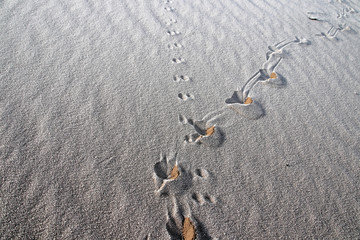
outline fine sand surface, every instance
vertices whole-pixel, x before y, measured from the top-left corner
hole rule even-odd
[[[1,0],[0,8],[0,239],[275,239],[360,239],[360,2],[356,0],[74,0]]]

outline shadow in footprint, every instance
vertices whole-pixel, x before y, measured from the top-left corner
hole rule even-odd
[[[276,79],[270,79],[262,83],[265,85],[270,87],[279,88],[283,88],[287,86],[287,82],[285,77],[282,76],[284,75],[278,74],[278,78]]]
[[[261,69],[260,72],[259,82],[264,85],[267,86],[275,88],[282,88],[286,87],[287,83],[286,79],[282,75],[278,73],[274,74],[274,72],[270,73],[268,71],[267,73],[265,69]],[[273,73],[276,77],[270,77]]]
[[[205,201],[202,195],[197,193],[193,193],[191,196],[192,199],[198,204],[203,205]]]
[[[213,203],[212,204],[216,203],[216,201],[214,197],[210,195],[206,195],[208,194],[204,195],[204,200],[209,203]]]
[[[196,132],[201,135],[205,135],[206,133],[207,125],[206,127],[206,122],[204,121],[194,121],[193,126]]]
[[[171,12],[175,11],[175,8],[171,7],[165,7],[164,9],[169,12]]]
[[[199,193],[193,193],[191,196],[191,197],[194,201],[195,202],[200,205],[202,205],[206,203],[208,203],[212,204],[216,203],[216,201],[214,197],[212,196],[207,194],[203,195]]]
[[[212,238],[209,234],[207,229],[206,228],[197,218],[193,216],[194,222],[195,220],[196,230],[196,239],[199,240],[211,240]]]
[[[194,177],[198,176],[197,177],[205,178],[206,180],[209,176],[209,172],[207,170],[203,169],[196,169],[194,172],[196,176],[194,176]]]
[[[260,118],[264,116],[265,114],[265,112],[261,105],[257,102],[255,101],[251,104],[239,104],[241,103],[233,104],[228,104],[228,107],[233,110],[237,113],[248,119],[255,120]]]
[[[233,95],[231,97],[226,99],[225,102],[227,104],[232,104],[243,103],[243,92],[241,91],[234,91]]]
[[[185,141],[191,143],[203,144],[212,147],[219,147],[223,145],[226,139],[226,137],[224,131],[219,127],[214,125],[212,126],[208,126],[206,121],[201,120],[199,121],[193,121],[189,119],[188,123],[193,126],[196,132],[197,133],[185,136]],[[207,135],[207,130],[210,128],[214,128],[214,130],[212,134],[208,136]]]
[[[174,219],[172,218],[170,218],[166,224],[166,229],[169,235],[171,240],[182,240],[182,234],[179,227],[177,225]]]
[[[327,22],[328,20],[328,15],[326,13],[318,12],[307,12],[307,15],[308,19],[315,21],[323,22]]]
[[[193,119],[187,118],[184,116],[180,114],[179,115],[179,122],[183,124],[188,124],[193,125],[194,123]]]
[[[187,191],[189,189],[193,186],[193,182],[191,173],[190,171],[185,169],[182,165],[179,165],[179,169],[180,175],[178,179],[177,180],[170,183],[172,192],[176,195],[184,195]]]
[[[209,137],[205,137],[200,140],[200,144],[201,143],[206,146],[213,147],[219,147],[223,146],[223,145],[226,140],[225,132],[220,128],[218,127],[216,127],[216,129],[213,135]]]
[[[193,176],[190,171],[185,169],[182,165],[177,165],[176,168],[177,174],[176,178],[172,179],[168,176],[172,174],[170,173],[164,174],[161,169],[161,175],[157,175],[155,178],[155,184],[157,189],[156,191],[159,195],[161,197],[166,197],[171,195],[177,197],[184,196],[187,192],[193,185]],[[162,178],[159,177],[161,176],[167,176],[167,178],[166,179]]]
[[[195,98],[192,94],[186,93],[187,94],[179,93],[178,96],[179,99],[185,101],[189,100],[193,100]]]
[[[151,234],[149,234],[142,239],[144,240],[151,240]]]
[[[186,216],[182,213],[177,213],[176,216],[172,216],[168,212],[168,220],[166,224],[166,229],[169,235],[171,240],[188,240],[192,239],[203,240],[208,240],[212,239],[208,233],[208,232],[204,225],[195,217],[183,217]],[[187,235],[185,230],[186,222],[192,226],[193,230],[193,234]]]
[[[172,60],[172,64],[173,63],[181,64],[179,63],[185,63],[185,59],[181,58],[173,58]]]
[[[180,114],[179,114],[178,118],[179,122],[180,123],[184,125],[188,123],[188,119],[184,116]]]
[[[179,49],[184,47],[180,44],[178,43],[174,43],[172,44],[168,44],[168,48],[171,49]]]
[[[250,100],[253,101],[249,104],[244,103],[242,99],[242,91],[234,91],[234,92],[231,98],[226,99],[225,102],[228,106],[231,109],[243,116],[249,119],[257,119],[265,115],[265,112],[261,105],[261,104],[256,101]]]
[[[176,82],[185,81],[185,82],[193,80],[191,78],[185,75],[174,75],[173,77],[173,81]]]
[[[183,206],[184,205],[178,204],[176,198],[172,198],[173,206],[172,210],[168,210],[167,214],[167,218],[166,229],[171,239],[177,239],[192,240],[196,238],[197,232],[196,226],[194,225],[193,220],[191,216],[190,210],[188,205]],[[182,207],[186,207],[187,206],[187,210],[185,211],[186,210]]]
[[[179,189],[184,188],[185,189],[187,188],[181,185],[183,185],[187,186],[188,182],[183,180],[178,183],[178,178],[183,177],[181,178],[185,179],[189,178],[187,173],[178,165],[177,160],[177,152],[173,157],[169,158],[166,157],[166,155],[161,155],[160,161],[154,164],[154,172],[153,177],[156,189],[156,193],[161,194],[159,195],[163,197],[169,195],[169,190],[167,186],[168,185],[173,182],[177,182],[177,184],[175,184],[176,188],[174,189],[181,188]]]
[[[182,34],[181,33],[175,30],[168,30],[167,33],[169,36],[174,36]]]
[[[176,163],[176,158],[177,154],[174,154],[176,155],[172,158],[167,158],[166,155],[161,155],[161,158],[159,162],[155,163],[154,168],[154,172],[156,175],[158,177],[162,179],[167,179],[171,170]]]
[[[198,139],[200,135],[196,133],[187,135],[184,137],[184,141],[187,143],[194,143],[201,144],[200,142],[196,142],[196,139]]]

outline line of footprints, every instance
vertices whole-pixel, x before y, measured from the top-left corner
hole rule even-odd
[[[200,220],[191,214],[191,210],[189,204],[191,201],[198,206],[217,203],[217,198],[207,193],[200,193],[192,191],[194,183],[205,182],[212,176],[206,169],[195,169],[195,171],[189,170],[178,162],[178,152],[171,156],[161,155],[160,160],[154,164],[153,175],[156,188],[155,193],[159,196],[164,197],[169,205],[167,209],[167,218],[166,229],[171,239],[183,239],[187,240],[202,239],[211,239]],[[206,144],[215,141],[211,146],[219,146],[225,139],[224,135],[220,127],[212,123],[216,116],[221,115],[224,110],[230,109],[248,119],[258,119],[264,115],[264,110],[251,91],[258,83],[267,86],[281,88],[286,85],[286,80],[276,69],[282,61],[286,53],[285,48],[294,45],[310,45],[311,43],[308,39],[295,37],[295,39],[288,41],[282,41],[268,47],[268,50],[265,55],[266,59],[261,68],[252,75],[239,89],[235,90],[229,98],[225,99],[225,107],[219,110],[210,113],[204,116],[202,120],[194,120],[179,114],[179,123],[192,126],[193,133],[185,136],[184,139],[185,144]],[[331,20],[325,14],[317,12],[307,12],[309,20],[324,22],[330,25],[330,29],[325,33],[315,34],[315,36],[325,37],[333,40],[340,31],[351,30],[345,20],[352,14],[357,13],[357,11],[340,0],[338,0],[332,4],[340,4],[341,8],[336,17],[338,21],[337,26],[330,24]],[[191,78],[185,75],[173,75],[173,81],[178,83],[191,81]],[[173,15],[177,9],[172,6],[173,0],[166,0],[164,10]],[[179,93],[178,98],[183,101],[193,100],[194,96],[189,93]],[[170,43],[167,47],[171,50],[182,49],[183,45],[179,43]],[[187,62],[182,57],[174,58],[170,60],[175,64],[179,64]],[[167,34],[173,38],[182,33],[175,30],[167,30]],[[166,23],[167,27],[177,24],[177,19],[170,18]],[[144,239],[151,239],[149,235]]]
[[[188,76],[184,75],[174,75],[173,77],[173,81],[177,83],[183,82],[187,82],[191,80],[192,79]],[[173,50],[178,50],[177,53],[181,50],[183,50],[184,46],[180,43],[176,42],[172,42],[167,45],[168,49]],[[165,5],[164,10],[170,13],[175,13],[177,9],[172,6],[173,1],[170,0],[166,0],[168,1],[165,1]],[[182,101],[193,100],[194,96],[192,94],[188,93],[179,93],[178,95],[178,99]],[[178,35],[181,35],[181,32],[172,29],[168,29],[166,32],[171,38],[172,40],[176,40]],[[186,59],[180,56],[176,56],[171,59],[171,63],[176,64],[182,64],[186,63]],[[169,18],[169,19],[166,23],[167,26],[174,26],[177,24],[177,20],[174,18]]]
[[[196,192],[190,192],[194,182],[198,180],[205,181],[209,178],[209,173],[203,169],[197,169],[193,172],[185,169],[186,168],[177,162],[177,154],[171,157],[162,154],[159,161],[154,166],[154,173],[153,177],[155,182],[156,190],[156,194],[167,199],[171,206],[168,206],[166,229],[171,239],[180,239],[191,240],[197,238],[209,237],[206,234],[199,231],[201,224],[191,213],[189,205],[187,204],[190,198],[196,205],[203,205],[207,203],[212,204],[216,202],[216,198],[206,193],[204,195]],[[168,49],[177,53],[184,49],[183,45],[176,41],[181,33],[174,29],[177,23],[175,16],[176,9],[173,5],[173,0],[166,0],[164,8],[171,16],[165,23],[169,28],[165,31],[172,41],[167,46]],[[172,77],[175,83],[182,83],[190,82],[191,78],[185,75],[177,74]],[[179,92],[177,96],[179,100],[184,101],[194,100],[195,96],[190,93],[183,93]],[[186,59],[178,55],[171,59],[171,64],[182,64],[186,63]],[[183,210],[184,206],[187,206],[186,211]]]
[[[154,166],[154,171],[153,178],[155,183],[156,189],[155,193],[159,196],[166,198],[168,203],[166,228],[168,233],[172,239],[184,239],[188,240],[199,239],[210,239],[205,229],[200,220],[191,214],[191,210],[189,205],[189,201],[192,201],[194,205],[201,206],[207,204],[216,204],[217,201],[215,197],[208,193],[201,193],[192,191],[193,186],[196,184],[206,183],[212,175],[205,169],[196,169],[193,172],[180,164],[179,165],[177,153],[176,152],[173,156],[161,155],[159,161]]]
[[[333,39],[337,40],[336,36],[339,32],[346,31],[354,32],[349,25],[347,21],[352,15],[358,13],[358,11],[353,8],[347,3],[342,0],[339,0],[335,1],[330,2],[339,8],[339,9],[334,16],[329,15],[323,12],[307,12],[307,15],[310,20],[315,21],[323,22],[329,25],[329,29],[325,32],[321,32],[315,35],[318,37],[324,37],[328,39]]]

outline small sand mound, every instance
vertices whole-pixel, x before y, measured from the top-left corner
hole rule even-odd
[[[184,220],[183,228],[182,232],[184,240],[195,240],[196,236],[196,233],[195,228],[191,221],[190,222],[190,218],[186,217]]]
[[[205,136],[207,136],[207,137],[212,135],[215,131],[215,125],[209,128],[207,128]]]
[[[247,97],[244,103],[245,104],[249,104],[253,103],[253,101],[251,97]]]
[[[206,129],[205,135],[201,135],[198,137],[197,138],[195,141],[196,142],[198,141],[205,136],[206,137],[208,137],[214,134],[215,130],[215,125],[212,126]]]
[[[170,173],[169,177],[168,178],[168,179],[173,180],[177,179],[178,178],[180,174],[178,168],[178,167],[176,164]]]
[[[270,79],[276,79],[277,78],[277,74],[274,72],[273,71],[270,75]]]

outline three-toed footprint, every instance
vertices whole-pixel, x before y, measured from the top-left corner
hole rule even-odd
[[[189,194],[189,189],[193,187],[195,181],[196,182],[201,185],[201,182],[196,181],[200,179],[203,180],[208,180],[209,174],[206,170],[202,169],[196,169],[194,172],[186,168],[177,162],[177,153],[173,157],[166,157],[166,155],[161,155],[160,160],[154,166],[154,172],[153,176],[155,184],[156,189],[156,193],[160,194],[160,196],[166,196],[170,195],[175,196],[185,196]],[[211,196],[209,199],[213,199]]]
[[[200,239],[204,239],[202,232],[203,232],[201,223],[197,221],[197,219],[192,216],[188,203],[184,206],[178,203],[177,199],[173,197],[172,199],[172,207],[168,206],[167,214],[167,218],[166,229],[171,239],[176,240],[180,239],[189,240]]]
[[[202,120],[198,121],[194,121],[191,119],[187,119],[183,116],[179,117],[179,121],[184,124],[188,124],[192,126],[194,131],[190,134],[184,136],[184,141],[185,143],[196,144],[202,144],[209,147],[220,147],[224,143],[226,139],[225,134],[221,128],[215,125],[210,124],[210,122]]]
[[[203,239],[211,239],[205,227],[192,213],[190,205],[190,200],[187,195],[185,198],[180,198],[175,195],[171,195],[167,200],[168,205],[167,214],[167,219],[166,228],[168,233],[172,239],[182,239],[186,240]],[[190,197],[195,205],[192,205],[192,207],[202,206],[204,203],[215,204],[217,200],[212,196],[207,194],[203,195],[197,193],[193,193]],[[200,174],[207,178],[208,174],[206,170],[197,169],[201,172],[194,175]]]
[[[165,186],[167,182],[173,181],[177,179],[179,177],[180,173],[178,164],[177,159],[177,154],[176,152],[173,156],[169,157],[168,158],[165,154],[161,154],[160,159],[161,160],[154,164],[154,172],[153,176],[157,192],[161,192],[162,190]]]

